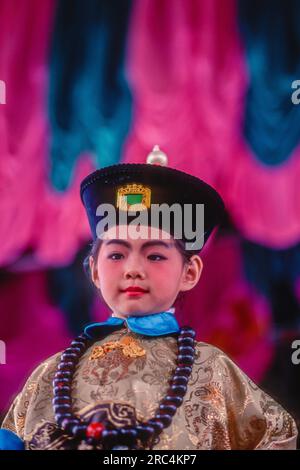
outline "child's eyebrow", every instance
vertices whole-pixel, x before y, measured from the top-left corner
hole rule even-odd
[[[175,244],[173,243],[167,243],[163,241],[159,240],[152,240],[144,243],[141,248],[143,250],[148,247],[153,246],[161,246],[166,248],[169,249]],[[124,240],[116,239],[111,239],[113,240],[105,241],[105,245],[107,246],[112,244],[116,244],[124,246],[130,249],[132,248],[131,244],[128,242]]]

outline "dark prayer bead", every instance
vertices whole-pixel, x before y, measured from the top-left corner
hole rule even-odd
[[[65,383],[61,383],[60,386],[58,383],[54,388],[54,394],[58,396],[59,395],[63,395],[67,394],[71,391],[71,387],[69,385],[65,385]]]
[[[192,367],[188,365],[184,364],[181,366],[176,368],[175,371],[175,375],[184,375],[188,376],[190,375],[192,371]]]
[[[69,418],[65,418],[61,423],[61,427],[64,431],[69,432],[73,426],[78,425],[80,423],[78,419]]]
[[[79,335],[79,336],[75,339],[79,341],[83,341],[85,342],[89,340],[88,336],[85,334],[83,333]],[[188,326],[187,328],[189,328]]]
[[[80,356],[85,348],[86,347],[72,346],[74,347],[70,348],[70,352],[74,353],[75,354],[79,357],[80,357]]]
[[[71,344],[72,349],[75,348],[80,349],[81,353],[86,347],[86,344],[83,342],[82,341],[78,341],[74,340]]]
[[[119,438],[121,443],[129,446],[135,443],[138,435],[137,430],[133,428],[121,428],[118,433],[119,434]]]
[[[86,431],[87,427],[86,425],[78,424],[74,425],[73,425],[71,429],[70,429],[74,437],[83,439],[86,435]]]
[[[175,394],[173,395],[167,395],[163,401],[163,404],[168,405],[168,404],[172,404],[178,408],[182,404],[183,400],[184,399],[180,396],[176,396]]]
[[[69,361],[67,362],[60,362],[58,366],[58,370],[70,370],[74,369],[75,365],[73,362]]]
[[[70,413],[56,413],[55,416],[56,423],[60,426],[61,426],[62,421],[65,419],[72,419],[72,414]]]
[[[138,434],[138,439],[139,437],[142,441],[146,441],[147,440],[153,435],[154,431],[154,428],[155,427],[144,424],[142,425],[135,426]]]
[[[61,355],[61,360],[66,361],[78,361],[79,358],[78,355],[73,352],[69,352],[67,354],[66,352]]]
[[[171,381],[171,383],[174,385],[186,385],[189,379],[189,378],[183,375],[175,375]]]
[[[155,418],[148,421],[148,424],[153,427],[156,435],[160,434],[163,431],[164,427],[163,422],[158,419]]]
[[[117,444],[118,440],[118,431],[116,430],[110,430],[104,429],[102,435],[102,439],[104,447],[109,448],[110,448],[116,444]]]
[[[69,347],[65,349],[64,352],[65,353],[73,353],[74,352],[73,349],[75,348],[71,347]]]
[[[192,328],[188,327],[183,327],[182,329],[181,327],[180,336],[183,337],[190,337],[194,338],[196,335],[195,331]]]
[[[53,408],[55,413],[61,413],[70,412],[71,410],[71,404],[61,404],[57,405],[54,405]]]
[[[57,396],[53,398],[52,403],[53,405],[70,404],[71,404],[71,398],[69,396],[65,396],[64,395],[60,396]]]
[[[72,371],[59,371],[55,373],[54,378],[55,379],[69,379],[71,378],[73,374],[72,375]]]
[[[157,414],[155,417],[155,418],[163,423],[165,429],[168,425],[169,427],[172,421],[172,416],[165,414]]]
[[[185,364],[189,365],[193,364],[194,360],[194,357],[190,355],[179,355],[178,358],[178,363],[181,364]]]
[[[170,404],[168,405],[162,404],[159,406],[159,410],[160,414],[167,414],[171,416],[175,415],[176,411],[177,411],[177,407],[174,405]]]
[[[189,337],[183,337],[178,339],[178,342],[180,346],[193,346],[195,341],[194,340],[193,338]]]
[[[172,385],[170,388],[171,391],[178,396],[184,396],[187,390],[187,386],[183,385]]]
[[[62,388],[64,385],[69,386],[71,381],[69,377],[63,377],[61,378],[55,378],[52,383],[54,387]]]
[[[179,354],[182,355],[189,355],[194,356],[194,352],[195,352],[194,348],[190,346],[180,346],[179,349]]]

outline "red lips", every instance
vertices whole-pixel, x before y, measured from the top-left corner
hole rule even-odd
[[[138,286],[131,286],[127,288],[123,290],[121,291],[123,292],[148,292],[148,291]]]

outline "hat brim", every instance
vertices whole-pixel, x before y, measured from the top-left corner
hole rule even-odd
[[[81,182],[80,191],[81,199],[85,207],[94,239],[97,238],[96,233],[96,226],[97,222],[96,211],[99,204],[108,203],[116,205],[116,189],[121,186],[131,183],[142,184],[151,188],[151,204],[161,204],[165,203],[171,205],[175,203],[184,204],[204,204],[204,244],[215,227],[221,223],[224,216],[225,210],[224,202],[216,190],[201,179],[177,169],[155,165],[135,163],[113,165],[97,170],[88,176]]]

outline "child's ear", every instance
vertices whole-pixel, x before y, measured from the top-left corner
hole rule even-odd
[[[193,255],[190,259],[189,263],[184,267],[184,271],[181,283],[180,291],[187,291],[192,289],[198,282],[202,273],[203,265],[202,259],[197,255]]]
[[[95,285],[98,289],[100,289],[100,285],[98,273],[97,267],[95,262],[93,256],[90,256],[89,259],[89,263],[91,275],[92,280]]]

